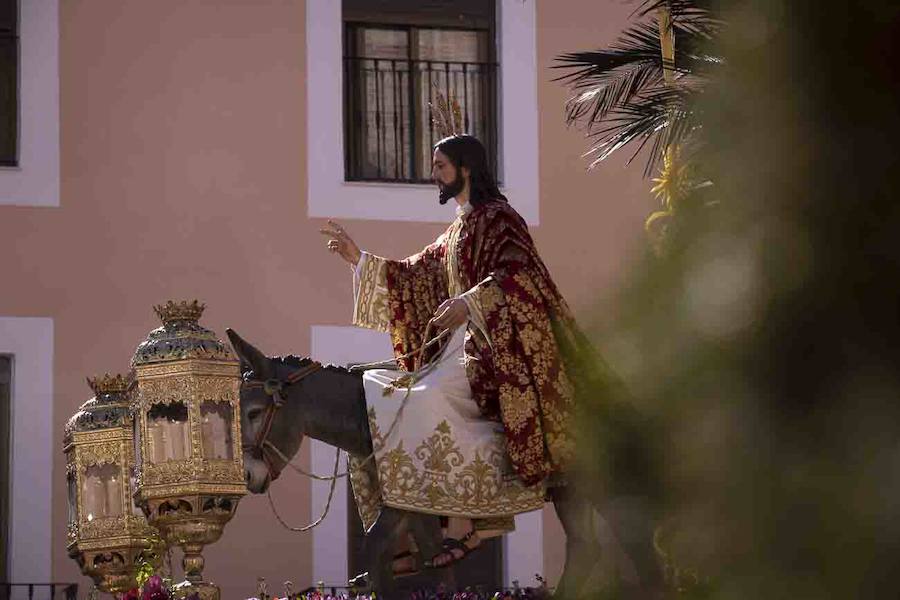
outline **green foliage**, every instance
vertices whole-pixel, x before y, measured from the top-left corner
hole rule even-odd
[[[735,600],[767,598],[899,598],[900,508],[900,343],[900,235],[900,205],[894,183],[900,168],[900,84],[892,65],[900,64],[900,5],[885,0],[840,6],[809,0],[745,2],[726,0],[721,9],[729,30],[708,49],[728,66],[710,76],[701,94],[689,99],[684,109],[703,116],[703,144],[694,157],[716,185],[690,191],[665,255],[644,257],[613,307],[602,307],[610,326],[599,338],[613,369],[622,375],[648,425],[633,434],[644,439],[657,468],[647,470],[647,489],[661,490],[655,507],[668,532],[667,548],[674,566],[701,575],[700,597]],[[585,461],[598,473],[611,473],[619,457],[616,440],[603,437],[609,395],[596,394],[595,405],[584,412]],[[604,494],[608,481],[597,478],[596,493]]]
[[[146,582],[155,574],[156,568],[154,565],[154,559],[148,557],[143,554],[137,559],[136,570],[136,580],[139,588],[143,587]]]

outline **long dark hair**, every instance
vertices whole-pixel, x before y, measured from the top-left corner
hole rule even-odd
[[[437,142],[433,150],[440,150],[458,170],[465,166],[470,171],[470,191],[469,202],[476,208],[484,205],[491,201],[507,201],[507,199],[499,190],[488,163],[486,150],[481,142],[475,136],[461,134],[447,137]]]

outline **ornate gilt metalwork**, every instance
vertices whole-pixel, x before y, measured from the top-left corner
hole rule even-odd
[[[96,395],[83,404],[66,424],[64,435],[64,449],[67,459],[66,471],[69,507],[67,530],[67,551],[102,592],[121,593],[136,586],[135,575],[139,559],[159,566],[165,548],[159,544],[156,532],[132,503],[133,484],[132,476],[134,461],[133,429],[127,394],[130,382],[125,376],[107,375],[87,380]],[[107,477],[96,477],[100,473]]]
[[[239,403],[240,367],[230,348],[197,322],[206,306],[193,302],[170,302],[153,308],[162,321],[162,326],[152,331],[138,347],[132,360],[135,383],[130,390],[131,410],[135,420],[135,437],[138,456],[135,500],[168,544],[180,546],[184,552],[183,564],[190,592],[197,591],[204,600],[219,598],[218,588],[202,579],[203,560],[201,548],[220,539],[225,524],[233,517],[240,498],[246,493],[242,460]]]

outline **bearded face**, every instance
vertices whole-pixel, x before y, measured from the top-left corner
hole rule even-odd
[[[439,203],[443,205],[456,196],[464,189],[465,181],[457,170],[456,176],[453,181],[448,184],[444,184],[443,182],[438,182],[439,190]]]
[[[447,156],[439,150],[435,150],[433,158],[432,179],[437,183],[439,190],[439,203],[443,205],[462,192],[465,186],[466,182],[464,177],[460,170],[456,168]]]

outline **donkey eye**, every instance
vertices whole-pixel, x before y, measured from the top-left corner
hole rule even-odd
[[[257,408],[258,409],[251,409],[248,413],[248,419],[251,421],[256,420],[259,416],[261,414],[262,410]]]

